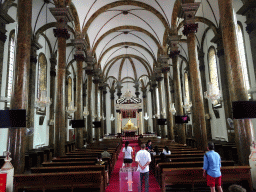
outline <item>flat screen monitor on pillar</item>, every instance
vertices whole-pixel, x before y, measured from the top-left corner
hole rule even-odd
[[[12,127],[13,128],[17,128],[26,127],[26,111],[25,109],[22,109],[18,110],[0,110],[0,128],[8,128]]]
[[[186,115],[182,116],[175,116],[175,123],[178,124],[188,123],[189,117]]]
[[[73,120],[71,121],[72,127],[73,128],[81,128],[85,127],[85,125],[84,120]]]
[[[232,101],[233,118],[234,119],[245,119],[256,118],[256,101],[234,101],[233,103]]]

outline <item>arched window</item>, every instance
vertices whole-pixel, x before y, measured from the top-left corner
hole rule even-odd
[[[184,88],[185,92],[184,103],[185,105],[185,102],[190,103],[189,87],[188,77],[188,73],[186,71],[184,74]],[[190,108],[187,112],[189,113],[190,112]]]
[[[72,101],[72,78],[70,77],[69,76],[67,81],[68,83],[68,107],[71,103]]]
[[[247,65],[245,52],[245,48],[243,36],[243,32],[241,27],[239,23],[237,26],[237,37],[239,53],[240,59],[242,70],[243,77],[245,86],[248,91],[250,89],[250,85],[248,71]],[[249,98],[251,98],[251,96],[249,93]]]
[[[219,82],[218,77],[217,63],[216,56],[216,52],[214,47],[210,47],[208,53],[209,70],[210,76],[210,82],[212,83],[212,87],[214,92],[218,92],[218,90],[220,90]],[[213,100],[213,105],[215,106],[219,104],[217,100],[215,100],[214,102]]]
[[[15,51],[15,31],[11,31],[10,33],[9,46],[9,51],[8,56],[9,56],[8,60],[8,64],[7,79],[7,84],[6,88],[7,86],[6,96],[7,98],[11,98],[12,92],[12,88],[14,73],[14,67]],[[9,102],[8,103],[7,102],[8,108],[10,103]]]
[[[42,53],[40,53],[38,59],[39,63],[38,68],[38,83],[37,92],[37,96],[39,99],[41,95],[42,97],[42,95],[46,97],[47,95],[47,91],[46,93],[47,87],[47,61],[45,55]]]

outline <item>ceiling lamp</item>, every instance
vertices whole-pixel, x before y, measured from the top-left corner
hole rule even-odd
[[[44,108],[51,105],[52,103],[52,99],[51,99],[48,97],[46,97],[46,90],[42,90],[41,92],[41,96],[38,100],[36,97],[35,102],[35,107],[37,108],[41,108],[39,109],[44,110]]]
[[[72,113],[76,112],[77,108],[78,107],[74,107],[72,100],[67,108],[66,106],[66,111],[68,114],[72,114]]]
[[[114,114],[111,114],[110,121],[114,121],[115,119],[116,118],[112,115]]]
[[[170,111],[174,116],[176,114],[176,110],[173,102],[172,105],[170,109]]]
[[[89,112],[86,107],[84,107],[83,116],[86,118],[89,114]]]
[[[204,98],[209,99],[211,100],[212,104],[215,104],[216,99],[217,100],[219,104],[220,101],[222,101],[222,95],[220,90],[218,89],[214,89],[213,85],[210,81],[208,84],[209,89],[207,90],[209,91],[204,92]]]
[[[144,118],[146,120],[150,119],[149,118],[149,116],[148,116],[146,111]]]

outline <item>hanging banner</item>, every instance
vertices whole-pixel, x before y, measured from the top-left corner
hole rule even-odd
[[[7,173],[0,173],[0,192],[6,192],[6,185]]]

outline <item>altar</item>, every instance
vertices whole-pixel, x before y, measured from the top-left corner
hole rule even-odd
[[[135,135],[138,130],[139,129],[135,126],[134,125],[131,121],[131,119],[129,119],[127,123],[122,129],[122,131],[125,135],[127,137],[135,136]]]

